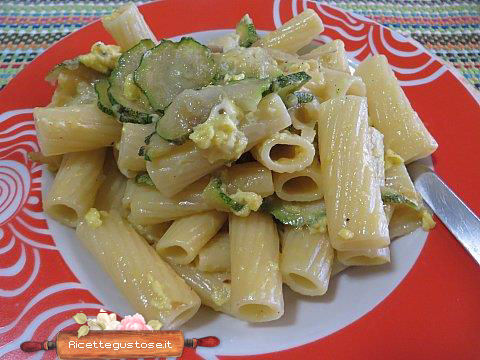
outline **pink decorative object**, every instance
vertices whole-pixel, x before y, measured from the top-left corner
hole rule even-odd
[[[118,325],[117,330],[153,330],[153,328],[149,325],[147,325],[143,316],[137,313],[138,314],[136,314],[132,316],[128,315],[121,321],[120,325]]]

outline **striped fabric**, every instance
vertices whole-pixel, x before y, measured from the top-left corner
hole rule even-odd
[[[449,62],[462,73],[467,80],[480,90],[480,0],[463,1],[445,0],[370,0],[368,1],[325,1],[330,4],[368,17],[420,42],[433,53]],[[8,1],[0,0],[0,89],[26,65],[50,45],[69,33],[108,13],[125,0],[95,1],[67,1],[63,2],[43,0]],[[135,1],[140,4],[147,1]]]

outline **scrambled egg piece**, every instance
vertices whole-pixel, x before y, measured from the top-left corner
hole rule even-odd
[[[95,208],[90,208],[88,212],[86,213],[85,218],[86,221],[88,225],[94,228],[98,228],[99,227],[103,224],[101,217],[101,213]]]
[[[245,192],[239,190],[234,194],[229,196],[237,202],[244,205],[241,211],[234,211],[235,215],[245,217],[249,215],[251,211],[257,211],[261,205],[263,200],[261,196],[253,192]]]
[[[236,81],[243,80],[245,78],[245,74],[243,73],[239,73],[241,74],[233,75],[227,74],[224,76],[224,80],[225,82]]]
[[[421,211],[422,221],[422,228],[426,231],[428,231],[434,228],[436,224],[432,216],[428,211],[424,209],[424,210]]]
[[[386,153],[385,154],[385,170],[386,170],[392,167],[392,166],[399,165],[404,163],[404,159],[399,155],[397,153],[390,149],[387,149]]]
[[[164,291],[162,286],[158,280],[155,280],[151,274],[147,274],[147,280],[148,280],[155,295],[155,299],[152,301],[152,305],[158,309],[161,310],[168,310],[172,309],[172,305],[169,300]]]
[[[327,220],[326,215],[319,220],[319,221],[312,225],[308,226],[308,227],[310,234],[321,233],[325,233],[327,230]]]
[[[115,45],[106,45],[101,42],[97,42],[91,46],[91,52],[87,54],[80,55],[78,59],[82,64],[99,72],[106,74],[115,67],[120,56],[121,56],[120,47]]]
[[[342,237],[344,239],[348,239],[346,240],[353,238],[354,235],[353,232],[345,228],[343,228],[338,232],[338,236]]]
[[[211,164],[219,160],[225,160],[230,161],[238,159],[244,151],[247,145],[248,141],[244,133],[238,129],[243,113],[230,99],[225,98],[222,102],[214,106],[207,120],[203,123],[195,127],[193,132],[189,137],[199,148],[207,150],[207,158]]]
[[[133,74],[129,74],[126,78],[124,84],[123,93],[126,98],[130,100],[134,101],[140,98],[141,92],[141,91],[138,87],[134,82],[133,78]]]

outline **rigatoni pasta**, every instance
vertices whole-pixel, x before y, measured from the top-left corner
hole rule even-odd
[[[144,185],[139,185],[132,182],[127,188],[126,192],[127,198],[124,198],[124,206],[130,209],[128,217],[131,222],[140,225],[152,225],[168,221],[213,209],[212,206],[207,203],[203,196],[203,191],[208,182],[208,178],[198,180],[187,189],[171,197],[167,197],[161,193],[152,186]]]
[[[291,173],[297,171],[301,171],[311,164],[315,155],[315,150],[313,145],[306,139],[300,136],[287,131],[283,131],[268,138],[256,146],[252,150],[252,155],[261,163],[270,170],[280,173]]]
[[[146,162],[143,156],[139,155],[139,149],[145,145],[145,138],[154,132],[154,126],[151,124],[138,124],[124,123],[122,129],[121,138],[118,147],[118,168],[125,176],[130,178],[135,176],[137,172],[146,170]]]
[[[44,201],[44,209],[51,217],[67,226],[74,227],[94,204],[97,191],[104,180],[104,176],[102,170],[105,157],[105,149],[99,149],[85,152],[70,153],[63,156],[62,162],[51,187]]]
[[[47,156],[63,154],[72,152],[85,151],[110,146],[120,139],[121,131],[122,126],[112,117],[105,114],[99,110],[95,104],[60,107],[44,108],[35,108],[33,113],[36,127],[39,144],[43,155]]]
[[[355,74],[363,79],[366,86],[369,111],[373,126],[383,133],[385,140],[385,148],[393,150],[403,158],[406,163],[431,155],[439,146],[426,128],[413,108],[398,82],[384,55],[376,55],[368,58],[359,64]]]
[[[138,312],[144,315],[147,320],[159,320],[165,329],[172,329],[177,328],[188,320],[199,310],[200,300],[198,296],[156,253],[116,211],[98,213],[98,222],[92,222],[88,220],[82,220],[79,224],[76,231],[77,235],[84,245],[97,260],[105,271],[109,274],[115,284]]]
[[[188,216],[175,220],[155,246],[156,250],[162,257],[167,258],[171,261],[180,264],[187,264],[193,261],[198,254],[200,250],[221,228],[227,219],[227,214],[215,211],[210,211],[202,213]]]
[[[313,201],[323,199],[323,189],[320,163],[315,159],[310,166],[303,170],[291,173],[274,173],[274,186],[276,195],[281,199],[288,201]]]
[[[130,2],[118,8],[110,15],[103,18],[102,23],[105,28],[115,40],[118,45],[124,50],[128,50],[140,41],[144,39],[149,39],[156,42],[155,36],[150,29],[136,5],[134,3]]]
[[[318,61],[322,66],[328,69],[349,73],[349,68],[348,61],[345,50],[345,46],[342,40],[337,39],[317,47],[308,53],[301,56],[302,59],[314,59]]]
[[[279,28],[260,39],[255,45],[258,46],[277,49],[289,53],[294,53],[303,47],[307,45],[318,35],[324,30],[323,24],[319,16],[312,9],[308,9],[297,16],[288,21]]]
[[[379,184],[376,178],[371,149],[370,138],[367,115],[367,104],[365,99],[357,96],[347,96],[339,98],[335,98],[321,105],[319,120],[319,143],[323,182],[329,234],[332,245],[336,250],[356,250],[385,247],[389,245],[388,224],[383,208]]]
[[[293,290],[302,294],[312,296],[325,294],[328,288],[334,254],[333,249],[326,234],[312,233],[307,229],[298,230],[291,228],[287,228],[282,234],[282,250],[280,268],[283,277],[283,281]]]
[[[273,321],[284,315],[283,283],[301,295],[322,296],[328,291],[331,277],[349,266],[379,265],[390,261],[390,240],[420,227],[428,230],[435,224],[415,190],[404,163],[430,154],[438,146],[415,114],[383,56],[367,58],[352,76],[343,42],[337,39],[312,49],[312,42],[324,29],[316,10],[308,9],[263,37],[257,33],[252,18],[246,13],[232,31],[205,46],[189,36],[177,41],[157,40],[137,7],[129,2],[101,21],[117,45],[95,42],[89,52],[55,66],[45,78],[56,88],[49,106],[33,110],[41,152],[29,154],[32,160],[45,164],[58,173],[43,203],[46,213],[76,230],[77,236],[106,271],[131,305],[148,320],[159,320],[166,329],[178,327],[196,314],[200,304],[248,322]]]
[[[390,261],[390,250],[388,246],[384,248],[359,250],[351,251],[337,251],[337,257],[339,262],[347,266],[352,266],[379,265],[391,262]]]
[[[283,315],[284,307],[282,292],[282,280],[279,268],[279,239],[276,226],[270,216],[259,213],[254,213],[245,218],[231,215],[229,219],[229,233],[231,244],[231,271],[232,277],[231,284],[232,288],[231,301],[232,310],[238,318],[253,322],[262,322],[277,319]]]
[[[196,265],[200,271],[214,272],[229,271],[231,267],[230,248],[230,241],[228,232],[220,232],[209,241],[205,246],[201,248],[198,254]]]

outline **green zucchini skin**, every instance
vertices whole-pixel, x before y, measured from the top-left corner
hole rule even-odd
[[[110,85],[108,79],[101,79],[95,83],[95,90],[98,98],[97,105],[100,110],[105,113],[109,115],[114,115],[111,102],[108,96],[108,89]]]
[[[285,103],[288,95],[295,92],[308,82],[311,78],[306,72],[302,71],[300,72],[294,73],[286,75],[281,75],[274,79],[271,86],[271,92],[277,92]]]
[[[249,47],[255,43],[259,38],[252,20],[248,14],[245,14],[236,26],[236,32],[239,36],[239,45],[243,47]]]
[[[142,185],[155,186],[148,173],[149,172],[144,172],[136,175],[135,179],[135,183]]]
[[[286,105],[288,109],[297,105],[303,104],[311,102],[315,99],[315,97],[312,93],[303,91],[296,91],[286,96],[285,106]]]
[[[420,208],[419,204],[406,197],[406,196],[390,188],[386,187],[381,189],[381,193],[382,201],[386,204],[402,204],[407,206],[415,210],[419,210]]]
[[[142,57],[145,52],[156,45],[150,39],[144,39],[127,51],[119,58],[117,67],[111,73],[108,79],[110,86],[107,91],[109,99],[112,105],[112,110],[114,114],[120,122],[127,122],[141,124],[146,124],[154,121],[163,114],[156,113],[149,103],[147,98],[142,94],[138,100],[132,100],[125,97],[124,92],[124,87],[127,76],[133,73],[139,65]]]
[[[229,210],[232,212],[241,212],[246,205],[240,203],[231,198],[226,192],[225,186],[223,182],[220,177],[212,177],[208,185],[204,190],[203,194],[206,200],[215,205],[217,208]]]
[[[184,37],[179,42],[175,42],[168,40],[162,40],[161,43],[145,52],[142,57],[140,62],[134,73],[134,82],[143,92],[154,109],[162,111],[184,90],[201,88],[212,83],[216,75],[216,67],[213,58],[209,49],[192,38],[188,37]]]
[[[326,219],[326,212],[324,202],[306,203],[290,202],[284,201],[275,196],[271,196],[264,199],[261,208],[262,211],[269,213],[278,221],[283,224],[292,226],[296,228],[306,227],[310,228],[314,228],[320,224],[324,223]]]

